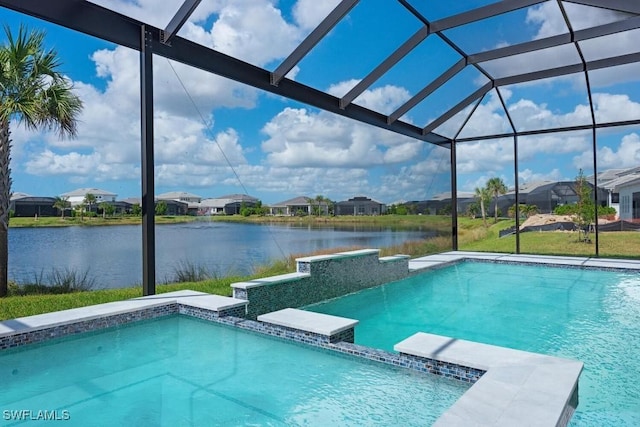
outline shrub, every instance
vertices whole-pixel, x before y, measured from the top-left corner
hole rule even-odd
[[[92,290],[95,286],[95,278],[91,277],[88,270],[82,271],[67,268],[60,270],[55,268],[45,276],[42,271],[38,274],[34,274],[32,281],[19,283],[14,282],[9,288],[10,295],[54,294],[62,294]]]
[[[553,213],[556,215],[571,215],[575,213],[576,209],[576,205],[570,204],[566,204],[568,205],[559,205],[554,208]]]
[[[218,279],[218,274],[214,271],[212,271],[204,265],[194,263],[188,260],[184,260],[178,262],[174,269],[174,273],[172,278],[168,282],[176,283],[189,282],[197,282],[212,279]]]

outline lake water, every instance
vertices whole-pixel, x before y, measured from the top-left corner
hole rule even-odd
[[[359,226],[321,227],[302,226],[295,224],[245,224],[210,221],[199,221],[188,223],[156,226],[156,279],[158,283],[169,281],[174,277],[176,268],[187,262],[197,266],[203,266],[221,276],[251,273],[255,267],[292,254],[305,254],[321,249],[357,246],[375,248],[390,246],[435,235],[436,231],[422,230],[396,230],[389,228],[364,228]],[[34,277],[42,274],[45,278],[54,269],[61,270],[68,269],[81,272],[88,271],[90,277],[96,278],[96,288],[112,288],[132,286],[142,282],[141,226],[114,226],[86,227],[67,227],[33,228],[10,228],[9,233],[9,278],[21,282],[33,282]]]

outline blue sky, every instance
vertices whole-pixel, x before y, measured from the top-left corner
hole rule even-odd
[[[207,198],[245,192],[269,204],[297,196],[322,194],[336,201],[362,194],[387,203],[428,198],[449,189],[449,151],[358,123],[156,57],[154,64],[155,82],[156,192],[189,191]],[[13,191],[50,197],[81,187],[96,187],[117,193],[119,198],[140,196],[139,64],[136,52],[2,9],[0,19],[15,30],[20,23],[47,30],[47,45],[56,48],[63,62],[63,72],[72,80],[85,105],[76,140],[59,140],[55,135],[31,133],[13,124]],[[273,71],[338,1],[204,0],[179,35]],[[421,26],[419,22],[397,2],[370,0],[360,3],[287,77],[341,97]],[[590,115],[583,73],[499,89],[518,130],[589,124]],[[440,39],[432,35],[354,102],[389,114],[460,58]],[[486,21],[451,30],[445,34],[469,54],[567,32],[555,0]],[[519,138],[519,182],[574,179],[580,169],[592,173],[591,131]],[[629,65],[589,73],[598,121],[605,122],[640,118],[639,66]],[[463,143],[458,148],[458,191],[472,191],[492,176],[500,176],[511,187],[514,183],[512,138]],[[468,67],[402,119],[423,127],[483,84],[486,80],[474,67]],[[640,166],[640,128],[630,127],[598,131],[599,169]],[[576,50],[570,46],[550,52],[538,52],[507,61],[499,60],[481,65],[496,76],[519,74],[552,64],[575,64]],[[511,131],[496,91],[489,92],[459,137],[507,132]],[[100,0],[100,4],[163,28],[177,10],[179,2]],[[583,42],[581,46],[588,60],[639,51],[637,30],[630,33]],[[411,2],[431,21],[492,2],[484,0],[468,0],[456,2]],[[607,11],[565,3],[576,29],[626,18]],[[447,136],[456,135],[461,123],[462,113],[435,130]]]

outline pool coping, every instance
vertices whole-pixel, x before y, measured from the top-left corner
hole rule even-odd
[[[429,269],[442,267],[463,261],[487,261],[501,263],[507,263],[543,265],[570,268],[588,268],[603,270],[625,271],[640,272],[640,260],[587,257],[522,254],[513,254],[485,252],[457,251],[451,251],[417,258],[409,259],[409,269],[411,273],[418,273]]]
[[[28,333],[76,324],[104,318],[108,316],[115,316],[124,315],[122,323],[126,323],[127,316],[145,310],[159,309],[174,304],[206,309],[222,313],[237,310],[245,311],[248,301],[188,290],[168,293],[77,308],[8,320],[0,322],[0,340],[19,334],[23,335]],[[0,349],[5,348],[0,344]]]
[[[336,334],[355,327],[359,322],[358,320],[290,308],[280,310],[262,315],[257,317],[257,321],[268,323],[275,325],[314,333],[326,336],[332,336]]]
[[[399,355],[346,342],[329,343],[321,342],[305,334],[292,337],[288,328],[242,318],[242,313],[246,313],[248,301],[239,299],[186,290],[14,319],[0,322],[0,350],[17,346],[81,332],[84,324],[92,324],[102,319],[110,319],[92,330],[174,313],[186,314],[221,323],[333,350],[367,359],[463,380],[474,384],[435,424],[448,426],[479,425],[567,425],[577,404],[577,389],[582,362],[471,342],[419,332],[394,346]],[[409,271],[414,274],[443,267],[463,261],[489,261],[501,263],[538,264],[570,268],[592,268],[621,271],[640,271],[640,261],[583,257],[563,257],[453,251],[409,260]],[[35,341],[15,337],[36,335]],[[13,338],[18,344],[2,345]],[[450,373],[451,366],[459,371]]]
[[[452,338],[419,332],[393,346],[395,350],[403,354],[442,361],[463,366],[471,366],[486,371],[437,421],[433,426],[462,427],[473,425],[510,426],[519,425],[551,426],[566,425],[571,418],[578,404],[578,381],[583,368],[583,363],[578,361]]]

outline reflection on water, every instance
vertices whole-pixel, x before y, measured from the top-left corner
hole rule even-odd
[[[356,246],[378,248],[401,244],[406,241],[417,240],[436,235],[435,230],[392,227],[349,225],[328,226],[286,223],[256,224],[247,224],[202,221],[183,224],[157,225],[156,230],[156,276],[159,283],[173,278],[176,267],[181,263],[188,262],[196,266],[204,266],[220,276],[251,273],[256,266],[293,254],[306,254],[318,250]],[[95,277],[98,286],[112,288],[129,286],[142,282],[141,226],[105,226],[92,227],[11,228],[9,232],[9,278],[22,282],[33,281],[34,276],[45,275],[54,269],[88,270],[91,277]]]

